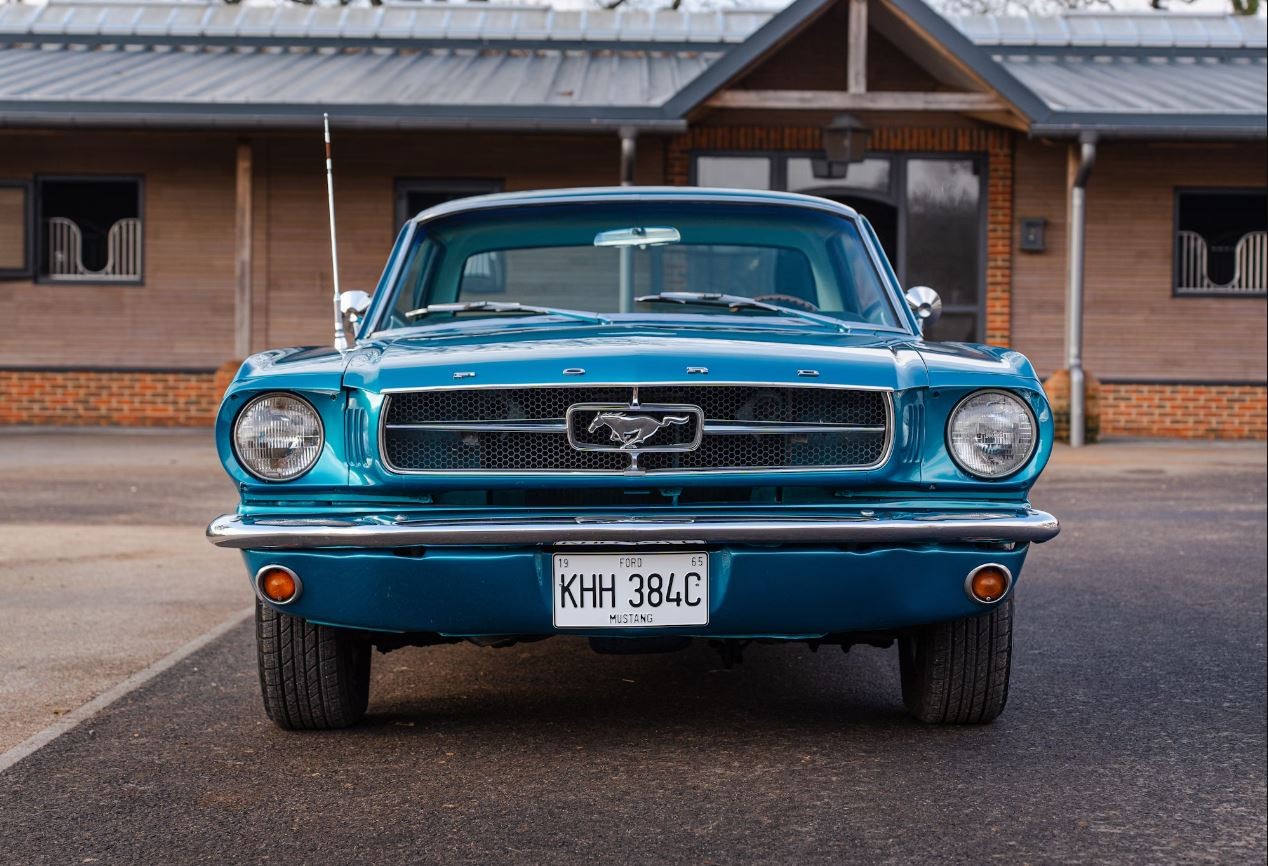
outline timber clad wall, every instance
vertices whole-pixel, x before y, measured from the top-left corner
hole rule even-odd
[[[0,176],[28,180],[39,174],[119,174],[143,176],[144,284],[74,283],[39,284],[28,281],[0,281],[0,304],[8,319],[0,343],[0,366],[41,366],[214,368],[232,347],[233,307],[233,151],[230,138],[204,135],[171,135],[55,133],[0,132],[0,150],[4,155]]]
[[[1268,307],[1263,298],[1172,297],[1174,194],[1176,187],[1262,187],[1268,184],[1268,151],[1263,144],[1102,143],[1088,187],[1087,259],[1085,273],[1085,368],[1102,381],[1102,435],[1237,439],[1267,437],[1265,332],[1268,328]],[[1065,188],[1068,148],[1019,138],[1015,155],[1015,218],[1040,217],[1047,219],[1047,252],[1027,253],[1014,249],[1012,292],[1014,341],[1045,377],[1064,365],[1064,324],[1067,244]]]
[[[126,174],[143,176],[144,284],[0,282],[0,303],[11,317],[0,341],[0,367],[141,367],[211,369],[233,354],[235,136],[168,133],[31,133],[0,131],[1,178],[29,179],[40,174]],[[615,183],[619,158],[617,136],[536,135],[528,147],[520,136],[485,134],[364,135],[335,133],[336,201],[339,222],[341,275],[345,288],[373,289],[395,237],[395,179],[503,179],[508,190]],[[253,348],[326,343],[330,338],[330,270],[322,146],[317,133],[254,137],[253,258]],[[664,161],[657,139],[640,141],[639,183],[659,183]]]
[[[1264,298],[1172,297],[1174,190],[1178,187],[1263,187],[1268,185],[1268,148],[1264,144],[1216,145],[1103,142],[1088,184],[1085,295],[1085,368],[1104,382],[1119,379],[1167,381],[1183,380],[1262,383],[1268,378],[1265,344],[1268,311]],[[1017,218],[1047,218],[1047,252],[1034,254],[1015,251],[1013,270],[1013,343],[1028,355],[1045,378],[1063,365],[1066,248],[1065,189],[1067,147],[1020,139],[1017,146],[1015,208]]]

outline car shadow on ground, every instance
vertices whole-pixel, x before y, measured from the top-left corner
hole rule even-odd
[[[435,733],[439,728],[455,733],[470,726],[511,731],[564,729],[592,740],[615,728],[627,733],[686,728],[768,727],[798,729],[804,733],[847,725],[889,725],[906,720],[900,699],[895,651],[855,646],[847,656],[834,646],[824,646],[812,654],[804,644],[753,644],[745,649],[743,661],[729,668],[705,640],[696,640],[688,650],[667,654],[611,656],[593,653],[582,638],[561,637],[542,642],[495,649],[466,645],[408,649],[376,657],[370,711],[362,727],[367,731],[408,728]]]

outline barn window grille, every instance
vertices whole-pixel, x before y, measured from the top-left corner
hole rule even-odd
[[[1268,293],[1268,194],[1261,190],[1182,190],[1177,192],[1175,246],[1174,291],[1177,296],[1207,295],[1246,296],[1263,296]]]
[[[52,282],[113,282],[136,283],[142,280],[144,235],[141,213],[141,182],[138,178],[46,177],[38,179],[36,191],[40,230],[37,260],[39,278]]]

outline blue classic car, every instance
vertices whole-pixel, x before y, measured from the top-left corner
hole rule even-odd
[[[731,662],[752,641],[898,647],[904,704],[926,722],[980,724],[1004,708],[1010,669],[1013,589],[1030,545],[1056,536],[1057,520],[1029,506],[1028,493],[1050,456],[1053,420],[1043,390],[1027,358],[1006,348],[922,341],[922,324],[940,310],[936,294],[921,286],[904,294],[867,220],[843,205],[807,196],[704,189],[621,188],[538,192],[470,198],[429,209],[405,225],[374,294],[346,293],[341,302],[352,346],[269,350],[247,359],[225,396],[216,428],[220,457],[242,495],[239,510],[210,523],[211,542],[242,550],[257,601],[258,654],[265,709],[283,729],[351,726],[366,713],[371,651],[466,641],[497,647],[559,634],[583,637],[600,653],[660,652],[705,638]]]

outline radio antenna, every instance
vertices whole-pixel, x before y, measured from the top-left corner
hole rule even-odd
[[[331,141],[328,113],[323,113],[323,123],[325,155],[326,183],[327,187],[333,285],[334,337],[334,346],[339,352],[347,351],[348,343],[345,333],[342,312],[340,308],[340,287],[335,214],[334,205]]]

